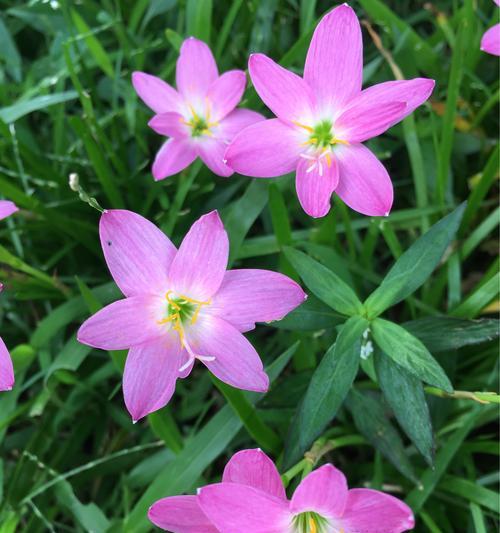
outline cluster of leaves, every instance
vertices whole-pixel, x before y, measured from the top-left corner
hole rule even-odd
[[[423,74],[438,81],[431,103],[369,145],[389,167],[395,186],[395,209],[386,220],[362,218],[337,202],[328,217],[314,221],[301,212],[290,175],[276,180],[218,179],[198,162],[177,177],[155,184],[148,169],[160,140],[146,128],[148,112],[139,102],[129,81],[132,70],[146,70],[170,81],[181,40],[189,34],[210,42],[221,70],[245,67],[249,52],[265,52],[290,69],[301,66],[315,22],[332,4],[326,1],[238,0],[231,2],[157,0],[0,3],[0,193],[23,209],[0,229],[0,277],[5,283],[0,330],[12,352],[16,370],[16,388],[0,397],[0,533],[51,531],[150,531],[145,511],[154,500],[218,480],[227,457],[240,448],[260,446],[273,456],[289,482],[304,454],[340,465],[352,486],[383,488],[407,500],[417,515],[417,531],[490,531],[499,525],[497,414],[497,351],[498,321],[482,316],[497,311],[499,281],[496,255],[498,146],[498,64],[479,50],[480,36],[495,18],[494,2],[440,0],[426,5],[413,1],[358,0],[351,5],[381,38],[374,46],[371,32],[365,32],[365,84],[393,79],[395,68],[408,78]],[[120,379],[126,353],[103,353],[77,343],[74,332],[86,316],[120,296],[106,270],[97,238],[97,214],[66,186],[70,172],[77,172],[87,191],[106,207],[126,207],[151,219],[178,243],[192,222],[210,209],[219,208],[230,236],[232,265],[279,270],[303,282],[310,296],[307,302],[280,323],[260,327],[248,336],[264,360],[273,385],[267,396],[233,390],[199,368],[188,382],[180,381],[172,404],[134,427],[121,402]],[[252,87],[245,94],[244,106],[266,112]]]

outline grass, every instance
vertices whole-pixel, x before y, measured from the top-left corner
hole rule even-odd
[[[132,70],[144,70],[173,82],[178,47],[189,34],[210,42],[221,71],[245,67],[249,53],[259,50],[300,74],[312,30],[331,2],[302,0],[220,1],[196,0],[0,2],[0,196],[16,201],[22,212],[0,224],[0,277],[7,287],[2,296],[0,331],[13,356],[17,373],[14,391],[0,394],[0,533],[58,531],[137,532],[153,530],[144,513],[155,498],[185,492],[220,478],[224,463],[239,448],[262,446],[275,459],[292,487],[303,468],[300,458],[287,467],[290,443],[286,442],[314,372],[336,339],[341,316],[312,295],[303,311],[272,326],[262,325],[248,335],[263,359],[274,384],[267,396],[243,393],[215,381],[200,368],[178,386],[171,405],[133,426],[122,402],[120,383],[125,354],[100,352],[78,344],[74,333],[88,314],[119,297],[105,265],[98,241],[98,213],[68,188],[68,174],[77,172],[84,190],[106,208],[126,207],[152,219],[178,244],[191,223],[208,210],[219,208],[231,238],[231,263],[235,266],[280,270],[298,280],[303,277],[282,250],[297,247],[332,271],[364,301],[379,285],[388,270],[421,235],[463,201],[468,202],[458,231],[447,246],[444,258],[422,286],[385,311],[384,318],[407,328],[422,340],[447,373],[457,392],[450,394],[397,374],[405,385],[405,395],[398,396],[388,380],[379,385],[373,357],[363,362],[353,384],[339,376],[350,395],[335,403],[336,416],[327,413],[323,430],[305,443],[319,453],[318,460],[335,462],[347,475],[350,485],[381,487],[410,503],[417,517],[416,532],[493,531],[499,527],[497,395],[473,394],[498,391],[497,315],[498,309],[498,61],[479,50],[480,35],[499,18],[494,2],[442,0],[434,2],[363,0],[351,2],[360,18],[370,23],[371,31],[364,30],[365,85],[402,77],[428,76],[437,80],[430,102],[369,145],[385,163],[395,184],[395,205],[389,219],[364,218],[337,202],[325,219],[310,220],[297,203],[292,176],[256,181],[236,175],[229,180],[218,178],[200,163],[163,182],[154,183],[149,168],[161,140],[147,126],[150,113],[137,98],[129,80]],[[417,451],[427,445],[399,419],[431,415],[434,450],[425,457]],[[268,113],[250,86],[242,105]],[[401,396],[420,402],[418,410],[397,401]]]

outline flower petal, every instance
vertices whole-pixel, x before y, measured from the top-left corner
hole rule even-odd
[[[207,44],[193,37],[189,37],[182,44],[176,67],[176,84],[179,91],[185,98],[199,100],[205,97],[211,85],[218,77],[218,69],[212,52]]]
[[[239,269],[227,271],[219,290],[212,299],[212,303],[205,312],[218,316],[231,324],[240,331],[248,331],[254,328],[256,322],[268,322],[279,320],[302,303],[307,297],[299,285],[285,275],[271,271],[254,269]]]
[[[146,105],[156,113],[177,112],[181,110],[183,106],[183,101],[179,93],[168,84],[159,78],[142,72],[133,72],[132,77],[132,83],[136,92]]]
[[[400,533],[414,528],[414,519],[412,511],[406,504],[394,497],[375,490],[367,489],[353,489],[348,491],[346,507],[341,520],[342,527],[349,531],[369,532],[376,531],[384,531],[384,533]]]
[[[289,530],[291,516],[288,510],[287,502],[282,499],[274,497],[252,487],[231,483],[219,483],[204,487],[199,490],[198,499],[201,509],[221,533],[251,532],[256,533],[281,533]]]
[[[2,338],[0,336],[0,391],[7,391],[12,389],[14,385],[14,371],[12,361],[8,350]]]
[[[232,111],[233,111],[240,101],[246,86],[246,76],[243,70],[233,70],[224,73],[213,82],[208,91],[207,98],[211,104],[210,121],[218,121],[222,119]]]
[[[270,495],[283,499],[287,499],[286,493],[279,473],[273,461],[260,449],[247,449],[239,452],[234,455],[227,464],[224,470],[222,482],[235,483],[256,488]]]
[[[330,464],[327,464],[310,473],[304,478],[295,491],[290,504],[290,510],[294,513],[299,513],[308,511],[312,511],[329,518],[341,517],[346,505],[348,491],[346,478],[342,472]]]
[[[391,209],[393,201],[393,188],[391,180],[385,168],[369,149],[360,144],[349,145],[336,148],[335,154],[339,163],[339,183],[335,192],[350,208],[369,216],[387,216]]]
[[[4,200],[0,200],[0,220],[4,219],[5,218],[18,211],[19,210],[17,206],[11,201]]]
[[[352,143],[361,142],[382,133],[414,111],[417,107],[421,105],[430,97],[435,85],[434,79],[416,78],[411,80],[396,80],[375,85],[364,90],[348,102],[344,111],[335,123],[335,129],[337,136]]]
[[[117,350],[126,349],[159,337],[163,334],[163,329],[158,323],[162,316],[162,308],[166,312],[166,306],[165,301],[158,297],[149,295],[143,296],[134,296],[120,300],[108,305],[93,315],[83,323],[78,332],[77,337],[79,342],[97,348],[108,350]]]
[[[314,92],[319,110],[326,113],[334,113],[342,108],[344,104],[361,90],[362,82],[363,54],[361,28],[355,13],[348,5],[344,4],[334,9],[321,20],[315,31],[307,54],[304,71],[304,79],[310,85]]]
[[[232,325],[218,317],[205,314],[200,314],[198,321],[186,331],[191,348],[197,355],[216,358],[212,360],[202,360],[209,370],[222,381],[237,388],[261,392],[267,391],[269,386],[269,378],[264,372],[262,362],[258,354],[248,340]]]
[[[315,218],[323,217],[329,212],[331,195],[338,185],[339,179],[339,164],[331,155],[327,161],[326,157],[316,160],[309,160],[304,158],[300,158],[297,168],[296,179],[296,188],[298,197],[302,207],[307,214]]]
[[[232,175],[234,171],[224,162],[224,156],[227,146],[227,144],[223,141],[215,138],[207,137],[197,143],[197,147],[198,155],[211,171],[216,174],[223,177],[228,177]]]
[[[264,121],[265,117],[259,113],[246,109],[236,109],[221,120],[217,126],[212,129],[215,138],[222,140],[228,144],[239,133],[249,126],[255,123]]]
[[[263,54],[252,54],[249,59],[249,70],[253,85],[261,98],[276,116],[284,120],[311,125],[314,113],[314,97],[310,88],[301,77],[282,67]]]
[[[204,514],[200,508],[196,496],[175,496],[162,499],[156,502],[149,508],[148,517],[151,522],[162,529],[170,531],[174,533],[218,533],[218,531],[212,524]]]
[[[156,339],[137,346],[133,346],[129,351],[125,366],[123,380],[123,390],[125,403],[130,414],[135,422],[147,415],[165,406],[171,398],[175,389],[175,384],[183,356],[183,351],[177,335],[164,335]]]
[[[303,136],[297,129],[290,127],[278,119],[272,119],[259,122],[250,126],[237,135],[227,149],[225,155],[228,165],[235,171],[241,174],[254,177],[274,177],[289,173],[296,168],[300,152],[304,149],[300,145],[304,140]]]
[[[152,223],[143,217],[131,211],[125,210],[106,210],[101,217],[99,229],[101,244],[107,265],[116,283],[125,296],[144,294],[153,294],[160,295],[167,287],[167,272],[176,253],[176,248],[164,233]]]
[[[493,55],[500,56],[500,24],[497,24],[487,30],[483,35],[481,42],[481,50]]]
[[[196,159],[196,151],[194,147],[188,139],[169,139],[162,145],[155,158],[152,169],[152,173],[155,180],[161,180],[169,176],[176,174],[191,164]]]
[[[171,266],[169,273],[169,279],[173,290],[179,295],[184,295],[202,301],[210,299],[219,288],[225,273],[228,259],[229,245],[228,237],[217,211],[213,211],[201,217],[193,224],[184,238]]]
[[[158,134],[170,137],[179,138],[184,138],[190,135],[190,130],[184,121],[184,117],[178,113],[170,112],[168,113],[163,113],[155,115],[148,123],[148,126],[152,128]]]

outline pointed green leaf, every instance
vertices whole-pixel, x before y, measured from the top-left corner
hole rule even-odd
[[[315,295],[325,303],[338,312],[349,316],[363,313],[363,305],[358,298],[353,290],[336,274],[324,266],[303,253],[292,248],[287,247],[283,249],[287,258],[303,280],[308,289],[312,291]]]
[[[378,318],[372,322],[371,327],[374,339],[379,348],[383,351],[396,362],[415,376],[429,384],[440,388],[450,393],[454,389],[444,371],[420,340],[415,337],[402,327],[392,322]]]
[[[375,365],[379,383],[385,398],[391,407],[401,427],[430,465],[432,466],[434,450],[434,442],[430,415],[421,381],[397,364],[385,354],[377,351],[375,355]]]
[[[292,422],[286,442],[285,453],[285,469],[297,461],[300,457],[321,434],[335,416],[349,391],[358,371],[361,345],[360,340],[369,323],[364,318],[356,316],[350,318],[343,326],[335,342],[326,353],[313,375],[303,400]]]
[[[466,205],[464,202],[451,213],[442,219],[420,238],[397,260],[380,285],[368,298],[365,302],[365,306],[370,316],[377,316],[390,307],[401,301],[414,292],[424,283],[438,264],[457,231]]]

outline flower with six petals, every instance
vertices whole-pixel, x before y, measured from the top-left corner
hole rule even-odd
[[[277,117],[250,126],[236,136],[226,151],[225,159],[236,172],[253,177],[273,177],[296,171],[296,189],[299,200],[306,213],[314,217],[322,217],[329,212],[331,195],[335,192],[349,207],[365,215],[376,216],[388,215],[393,201],[393,187],[387,171],[363,142],[382,133],[408,115],[429,97],[434,87],[434,80],[420,78],[382,83],[361,91],[363,70],[361,29],[354,11],[345,3],[334,9],[322,19],[315,31],[307,54],[303,78],[283,68],[263,54],[253,54],[249,60],[250,75],[257,93]]]
[[[247,126],[263,120],[263,116],[256,112],[244,109],[235,109],[242,97],[246,83],[245,73],[240,70],[231,70],[219,76],[217,66],[210,48],[203,42],[192,37],[183,42],[176,68],[176,90],[159,78],[142,72],[133,72],[132,83],[137,93],[147,106],[156,113],[149,123],[150,127],[159,134],[170,137],[159,150],[154,161],[152,171],[155,180],[160,180],[179,172],[188,166],[199,156],[214,173],[221,176],[229,176],[234,172],[223,160],[225,149],[234,136]]]
[[[175,533],[278,533],[399,533],[414,528],[414,518],[411,509],[401,501],[382,492],[370,489],[348,489],[345,476],[331,464],[327,464],[310,473],[302,480],[289,501],[279,474],[273,462],[261,450],[244,450],[235,454],[226,466],[221,483],[206,486],[200,489],[197,496],[177,496],[165,498],[153,504],[148,513],[149,518],[155,525]]]
[[[135,421],[167,404],[174,392],[176,380],[188,376],[197,358],[219,379],[237,388],[256,391],[267,391],[269,382],[258,354],[242,333],[253,329],[256,322],[267,322],[280,319],[304,301],[305,295],[299,285],[284,275],[266,270],[246,269],[226,270],[229,247],[228,237],[216,210],[204,216],[194,223],[177,250],[161,230],[140,215],[127,210],[108,210],[103,213],[100,223],[100,238],[106,262],[114,279],[126,298],[110,304],[88,319],[79,329],[78,340],[90,346],[108,350],[130,349],[125,366],[123,384],[125,403]]]

